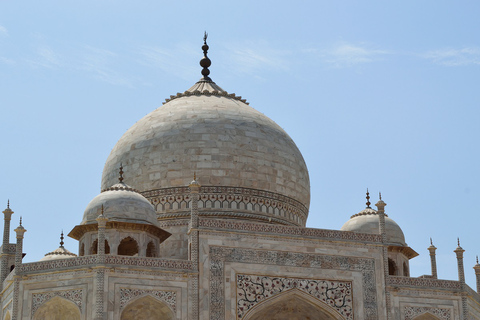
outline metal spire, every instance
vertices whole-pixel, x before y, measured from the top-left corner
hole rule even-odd
[[[431,236],[430,239],[430,243],[433,247],[433,242]]]
[[[367,208],[370,208],[370,204],[371,204],[369,200],[370,198],[368,188],[367,189],[366,195],[367,203],[366,201]]]
[[[22,226],[22,216],[20,216],[20,221],[19,225]]]
[[[7,201],[7,209],[10,209],[9,202],[9,198]]]
[[[64,234],[62,229],[60,240],[61,240],[60,243],[60,247],[63,248],[64,243],[63,239],[64,241]]]
[[[380,191],[379,194],[379,200],[382,200],[381,193]]]
[[[202,47],[202,51],[203,49],[204,56],[200,61],[200,66],[204,69],[200,72],[203,76],[203,80],[211,81],[211,77],[210,79],[209,76],[210,72],[208,68],[211,64],[211,60],[207,57],[207,53],[209,48],[206,41],[208,36],[207,32],[205,30],[203,41],[204,39],[204,44]]]
[[[119,182],[122,183],[124,179],[123,176],[123,166],[121,162],[119,170]]]

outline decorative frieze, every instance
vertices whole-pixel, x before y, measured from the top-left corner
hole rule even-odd
[[[337,230],[319,229],[269,224],[265,224],[235,221],[231,220],[209,219],[200,219],[199,223],[200,227],[215,229],[225,229],[247,231],[257,233],[275,233],[285,235],[291,235],[303,237],[311,237],[319,239],[323,239],[345,241],[344,240],[361,242],[381,243],[381,235],[377,234],[370,234],[350,232]]]
[[[443,289],[450,290],[458,292],[462,291],[463,289],[462,283],[457,281],[447,280],[441,280],[429,278],[415,278],[396,276],[389,276],[387,282],[388,285],[393,286],[402,286],[420,288],[439,289]]]
[[[105,264],[112,266],[133,266],[155,268],[160,268],[180,270],[194,270],[194,266],[191,261],[173,260],[159,258],[145,257],[119,256],[105,255]],[[21,272],[24,273],[49,272],[55,270],[77,267],[93,266],[97,264],[96,255],[87,255],[89,256],[76,257],[74,258],[28,263],[21,265]]]
[[[404,308],[404,319],[407,320],[411,320],[422,314],[427,313],[429,313],[435,316],[439,319],[444,320],[449,320],[453,319],[451,314],[451,310],[449,309],[443,308],[425,307],[411,306],[407,306],[405,307]]]
[[[266,250],[260,250],[241,248],[234,248],[210,246],[210,320],[221,320],[225,319],[225,263],[234,262],[261,265],[269,265],[301,267],[323,269],[354,271],[360,272],[362,276],[362,287],[363,311],[365,320],[373,320],[378,318],[377,289],[375,278],[375,263],[373,259],[355,257],[335,256],[327,255]]]
[[[280,194],[256,189],[233,187],[209,186],[202,186],[200,189],[198,205],[200,217],[205,210],[211,211],[214,210],[216,215],[220,216],[237,213],[236,211],[246,214],[254,214],[251,216],[246,215],[244,218],[249,219],[262,219],[266,221],[273,220],[279,224],[305,225],[308,214],[308,208],[297,200]],[[149,199],[156,209],[160,220],[164,219],[183,218],[189,216],[191,201],[190,189],[186,186],[184,187],[167,188],[143,192],[142,195]]]
[[[237,274],[237,315],[238,319],[242,319],[245,314],[252,308],[259,303],[269,298],[286,291],[293,289],[297,289],[304,292],[328,305],[336,310],[348,320],[353,319],[353,306],[352,285],[351,281],[323,280],[317,280],[294,278],[288,278],[264,276]]]
[[[32,294],[32,308],[31,315],[33,316],[36,311],[40,307],[46,302],[55,297],[58,296],[65,299],[70,301],[77,305],[80,310],[82,310],[82,306],[83,296],[84,292],[83,289],[75,289],[73,290],[67,290],[47,292],[40,293],[36,293]]]
[[[165,303],[170,306],[175,314],[177,307],[177,296],[175,291],[168,291],[152,290],[140,289],[124,288],[120,288],[120,310],[122,310],[130,301],[140,297],[149,295]]]

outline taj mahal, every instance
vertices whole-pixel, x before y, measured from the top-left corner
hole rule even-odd
[[[4,230],[1,251],[1,320],[118,320],[287,320],[457,320],[480,319],[480,263],[474,266],[478,286],[473,290],[465,282],[464,251],[459,243],[455,251],[458,268],[458,280],[437,279],[436,246],[430,244],[431,273],[420,277],[411,277],[409,261],[419,254],[406,244],[403,230],[386,211],[388,197],[366,192],[366,205],[359,203],[358,213],[348,217],[340,230],[306,228],[311,195],[308,169],[300,151],[287,133],[275,122],[250,106],[246,99],[226,91],[210,78],[207,40],[205,35],[200,63],[202,78],[186,91],[172,95],[159,107],[134,124],[118,141],[107,158],[103,171],[100,194],[93,198],[67,236],[78,241],[77,255],[64,247],[62,234],[59,248],[46,254],[40,261],[23,263],[23,241],[35,241],[26,237],[27,225],[12,225],[13,205],[4,210]],[[16,238],[16,243],[9,243],[11,232]]]

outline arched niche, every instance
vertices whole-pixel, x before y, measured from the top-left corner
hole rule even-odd
[[[156,257],[157,255],[157,251],[154,243],[152,242],[154,241],[150,241],[147,246],[146,251],[146,257]]]
[[[4,320],[11,320],[11,316],[9,311],[7,311],[5,315],[5,316]]]
[[[149,295],[139,298],[129,303],[124,309],[121,314],[120,320],[148,320],[152,319],[171,320],[175,319],[174,313],[167,304]]]
[[[91,247],[90,254],[92,254],[93,255],[98,253],[98,239],[96,239],[93,243]],[[107,240],[105,240],[105,254],[109,254],[110,252],[110,248]]]
[[[138,255],[139,249],[139,248],[138,244],[136,240],[129,236],[128,236],[121,241],[118,247],[118,255],[133,256]]]
[[[414,318],[414,320],[440,320],[439,318],[428,312],[426,312]]]
[[[345,318],[331,307],[306,293],[297,289],[293,289],[286,292],[279,294],[260,303],[247,312],[247,313],[243,319],[246,320],[328,320],[341,320]]]
[[[58,320],[62,319],[75,320],[80,320],[81,314],[78,306],[74,303],[66,299],[56,296],[46,302],[40,307],[37,310],[33,316],[33,320]]]

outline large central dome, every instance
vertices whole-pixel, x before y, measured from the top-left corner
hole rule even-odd
[[[249,219],[295,225],[305,225],[310,198],[309,176],[303,157],[293,141],[284,130],[273,121],[251,107],[240,97],[228,93],[211,81],[207,74],[188,91],[172,97],[162,106],[141,119],[126,132],[114,147],[106,162],[102,179],[102,190],[116,183],[118,169],[123,163],[125,182],[137,189],[154,204],[160,219],[170,219],[187,218],[190,211],[188,185],[195,173],[201,186],[199,209],[202,215]]]

